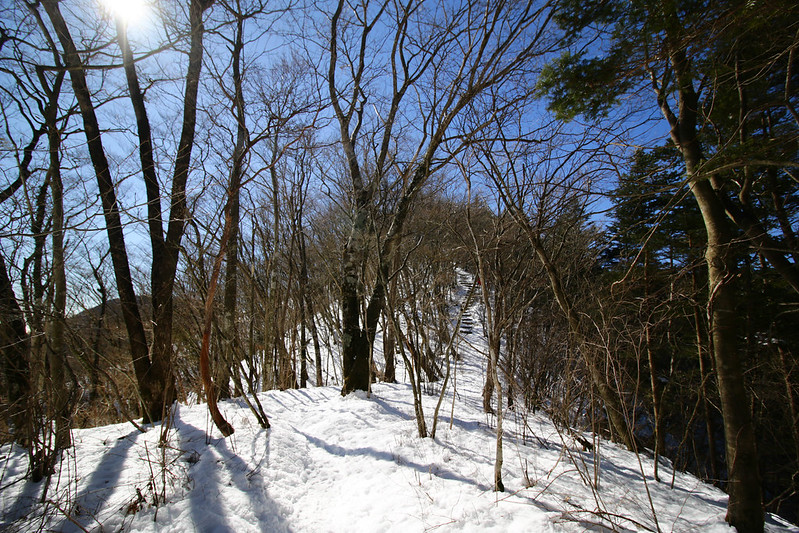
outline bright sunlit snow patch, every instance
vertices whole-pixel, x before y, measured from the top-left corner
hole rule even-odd
[[[43,505],[44,484],[24,481],[27,453],[19,447],[0,446],[0,531],[83,531],[292,533],[390,531],[401,533],[446,532],[592,532],[735,533],[724,521],[727,498],[722,491],[687,474],[661,466],[662,483],[652,479],[652,457],[634,454],[604,440],[593,440],[600,459],[576,440],[574,432],[564,431],[542,414],[525,413],[520,405],[506,416],[503,477],[507,493],[492,492],[495,445],[495,420],[481,411],[486,347],[481,321],[476,318],[457,346],[460,357],[442,406],[436,440],[418,438],[411,389],[407,383],[376,383],[370,396],[362,392],[342,397],[338,386],[259,393],[258,397],[270,418],[272,429],[262,430],[242,400],[221,401],[220,408],[237,432],[224,440],[210,422],[205,404],[176,407],[165,447],[159,446],[160,424],[142,434],[129,423],[73,431],[75,444],[53,477]],[[767,533],[799,533],[799,529],[768,515]],[[452,299],[462,303],[473,278],[464,275]],[[425,394],[422,400],[429,427],[438,396]],[[469,313],[478,318],[482,311],[473,301]],[[381,360],[382,339],[377,335],[377,360]],[[397,378],[403,380],[406,370],[398,363]],[[429,384],[428,392],[438,391],[441,384]]]

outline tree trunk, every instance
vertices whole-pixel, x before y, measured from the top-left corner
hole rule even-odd
[[[504,485],[502,479],[503,449],[503,407],[502,386],[499,376],[499,363],[501,344],[502,320],[501,315],[502,295],[497,293],[492,306],[488,282],[484,265],[483,252],[479,247],[472,225],[470,211],[467,216],[469,229],[474,245],[474,255],[477,263],[478,279],[483,281],[479,285],[486,317],[486,325],[485,330],[488,337],[488,361],[486,375],[486,381],[483,392],[483,403],[484,413],[494,413],[491,403],[494,389],[497,394],[496,423],[496,438],[494,476],[494,492],[504,492]]]
[[[383,352],[385,364],[383,378],[386,383],[396,383],[396,365],[397,339],[391,326],[391,320],[386,316],[384,321],[383,340]],[[387,281],[388,286],[386,298],[392,302],[396,302],[398,296],[397,277],[396,274],[393,278]],[[401,265],[399,256],[394,256],[391,268],[395,274]]]
[[[503,391],[501,382],[499,378],[499,353],[498,349],[499,342],[493,343],[489,344],[497,344],[496,349],[490,348],[490,353],[489,358],[494,361],[492,365],[493,371],[491,377],[494,383],[497,394],[496,427],[496,443],[494,473],[494,492],[504,492],[505,488],[502,479],[503,451]]]
[[[361,329],[360,304],[358,287],[359,279],[359,266],[354,256],[354,251],[350,251],[348,245],[343,261],[343,278],[341,286],[342,314],[342,363],[343,381],[342,396],[356,390],[369,390],[369,342],[365,331]],[[354,243],[358,236],[354,236],[349,240]],[[353,233],[358,232],[360,228],[353,228]],[[357,247],[359,252],[361,247]]]
[[[490,414],[494,413],[493,405],[492,404],[494,394],[495,382],[493,376],[496,370],[494,361],[490,354],[487,360],[487,365],[484,385],[482,393],[483,407],[483,412]]]
[[[320,387],[324,385],[322,366],[322,362],[321,349],[314,310],[313,302],[310,294],[306,294],[306,303],[309,315],[309,323],[311,330],[312,340],[314,348],[315,360],[315,367],[316,386]]]
[[[204,318],[200,358],[200,374],[206,393],[207,404],[212,418],[216,426],[225,437],[229,436],[234,433],[234,428],[226,420],[220,411],[217,404],[217,394],[212,377],[209,358],[210,338],[213,321],[213,302],[220,272],[222,260],[229,235],[231,223],[229,204],[225,208],[225,223],[219,251],[215,259],[210,279],[204,307]]]
[[[189,9],[191,33],[188,68],[185,76],[186,84],[183,102],[183,113],[181,133],[177,151],[170,195],[171,206],[163,256],[158,258],[154,249],[151,273],[151,290],[153,301],[153,334],[151,375],[158,389],[156,400],[160,402],[160,407],[164,412],[175,399],[175,380],[172,367],[173,291],[182,239],[189,215],[186,200],[186,188],[195,134],[198,91],[202,66],[204,29],[203,20],[204,11],[212,5],[213,0],[191,0]]]
[[[218,376],[219,398],[230,398],[230,371],[238,366],[239,358],[239,339],[236,321],[238,258],[240,211],[240,194],[246,146],[248,140],[241,71],[241,54],[244,47],[243,36],[243,17],[237,15],[232,55],[232,75],[234,87],[233,114],[237,124],[236,143],[232,157],[232,165],[228,187],[228,203],[230,218],[229,234],[226,253],[224,289],[224,326],[225,353],[224,360],[218,363]]]
[[[359,285],[361,279],[360,272],[361,264],[367,248],[368,223],[366,210],[366,205],[358,206],[351,233],[343,253],[342,264],[341,301],[342,307],[342,363],[343,381],[342,396],[356,390],[368,390],[370,378],[369,374],[370,344],[368,340],[366,328],[361,328],[360,296]],[[368,204],[367,200],[361,198],[358,204]]]
[[[47,370],[46,358],[45,317],[45,307],[46,277],[43,271],[44,256],[47,238],[45,231],[45,214],[47,210],[47,199],[50,188],[49,179],[49,174],[47,174],[36,195],[35,208],[30,225],[34,243],[33,250],[30,256],[25,259],[19,282],[23,292],[23,304],[28,315],[27,322],[31,336],[29,360],[30,364],[31,388],[31,393],[35,395],[43,390],[45,377]],[[32,264],[32,272],[30,277],[28,271]],[[39,424],[41,420],[37,419],[34,424]],[[32,431],[39,431],[37,427]]]
[[[653,475],[656,481],[660,481],[659,476],[659,457],[663,455],[665,448],[665,432],[663,416],[661,404],[662,400],[663,388],[658,377],[659,369],[652,346],[651,335],[651,329],[649,317],[648,315],[644,326],[645,342],[645,348],[650,374],[650,385],[652,396],[653,415],[655,420],[655,428],[654,435],[655,439],[654,456],[654,468]],[[648,303],[649,297],[649,278],[648,274],[649,266],[649,253],[647,250],[644,255],[644,301]]]
[[[308,355],[307,344],[308,346],[307,331],[307,312],[305,304],[305,299],[301,297],[300,306],[301,317],[300,322],[301,326],[300,333],[300,388],[306,388],[308,380],[308,371],[307,367]]]
[[[52,194],[52,275],[53,297],[52,316],[49,322],[47,341],[47,354],[50,372],[50,385],[52,393],[52,411],[49,418],[55,422],[55,454],[71,446],[71,420],[69,406],[69,399],[66,381],[66,359],[65,328],[66,294],[67,288],[64,255],[64,229],[63,188],[60,163],[61,135],[57,123],[57,100],[64,74],[59,74],[52,89],[50,102],[47,109],[48,138],[50,165],[48,171]]]
[[[30,341],[22,311],[17,301],[8,273],[4,257],[0,253],[0,359],[8,400],[9,419],[12,424],[12,429],[15,441],[22,446],[28,446],[31,438],[31,415],[28,403],[31,390],[29,357]]]
[[[651,392],[653,396],[653,414],[655,421],[655,436],[654,463],[654,470],[653,474],[656,481],[660,481],[658,469],[659,461],[659,457],[663,455],[665,448],[665,432],[664,423],[661,405],[662,393],[662,386],[657,375],[658,369],[651,344],[650,331],[650,326],[646,323],[645,330],[646,353],[650,372],[650,380]]]
[[[400,328],[399,322],[397,316],[397,311],[393,306],[393,302],[388,302],[388,309],[387,316],[390,322],[391,327],[398,341],[399,350],[406,367],[407,373],[410,380],[413,394],[415,415],[419,437],[423,438],[427,437],[426,422],[424,416],[421,385],[419,378],[418,367],[414,365],[412,361],[415,357],[414,350],[414,346]],[[406,349],[412,352],[410,358],[406,352]]]
[[[307,305],[308,299],[308,285],[309,279],[304,230],[302,221],[303,215],[302,205],[300,205],[297,214],[296,235],[300,261],[299,278],[300,322],[300,346],[301,358],[300,387],[304,389],[307,385],[308,377],[307,361],[308,363],[308,343],[307,334],[310,327],[310,312]]]
[[[150,374],[151,366],[144,329],[133,286],[120,216],[120,212],[115,190],[101,138],[101,133],[80,57],[59,8],[58,0],[44,0],[42,4],[56,32],[64,50],[64,63],[69,70],[72,87],[80,109],[89,153],[96,176],[102,204],[115,278],[120,299],[121,310],[126,327],[135,372],[142,402],[142,408],[145,424],[155,420],[158,391],[154,390]],[[159,404],[156,411],[160,413],[161,408]]]
[[[8,402],[8,419],[11,423],[14,441],[24,447],[30,446],[33,433],[32,416],[29,402],[34,388],[30,363],[31,351],[30,335],[27,330],[23,312],[18,303],[7,269],[4,257],[0,253],[0,377],[5,385]],[[46,123],[33,132],[32,139],[23,151],[23,157],[18,166],[19,174],[16,180],[0,193],[0,204],[11,197],[25,183],[32,173],[30,166],[39,140],[47,131]]]
[[[118,33],[130,98],[136,116],[140,161],[148,202],[148,227],[152,250],[151,285],[153,341],[150,348],[151,362],[147,376],[152,393],[146,406],[147,414],[145,418],[154,421],[160,420],[174,399],[174,379],[171,373],[172,325],[172,285],[174,274],[171,283],[169,262],[172,251],[164,239],[163,218],[161,207],[161,194],[155,167],[150,127],[143,94],[140,88],[131,51],[127,39],[124,22],[118,21]],[[173,198],[171,216],[182,206]],[[194,49],[194,31],[192,32],[192,46],[189,71],[191,72]],[[181,155],[182,143],[179,147],[179,162],[183,159]],[[187,79],[187,93],[192,84]],[[194,18],[194,7],[190,11]],[[176,164],[176,174],[180,167]],[[194,30],[194,21],[192,17],[192,26]]]
[[[715,193],[707,181],[693,181],[692,189],[702,212],[708,234],[706,257],[708,265],[709,292],[708,311],[714,358],[724,424],[726,453],[727,458],[729,504],[726,520],[742,533],[763,532],[763,512],[755,434],[738,351],[734,263],[731,251],[732,240],[721,205],[715,201]]]
[[[384,338],[383,349],[385,362],[384,375],[384,381],[388,383],[396,383],[396,368],[395,364],[396,350],[396,344],[395,337],[387,321],[386,320],[383,334]]]
[[[100,264],[96,267],[91,263],[92,272],[97,284],[97,290],[100,295],[100,306],[92,342],[93,361],[90,374],[90,381],[91,385],[90,400],[95,403],[98,398],[100,363],[101,343],[105,329],[104,325],[107,313],[108,293],[100,271],[103,260],[101,257]]]
[[[741,533],[762,533],[764,525],[764,517],[755,436],[740,358],[737,331],[735,283],[735,262],[732,250],[733,236],[728,224],[722,187],[717,177],[706,178],[696,173],[703,157],[697,131],[698,98],[694,90],[689,61],[684,50],[674,43],[675,37],[668,35],[668,43],[671,47],[671,63],[674,70],[679,98],[678,116],[674,116],[665,101],[659,98],[664,113],[671,126],[671,138],[683,156],[691,191],[700,209],[707,235],[706,259],[708,267],[708,314],[712,347],[724,424],[728,477],[729,502],[726,520]],[[675,19],[677,14],[670,10],[666,15]]]
[[[713,412],[710,400],[708,384],[712,373],[707,367],[705,354],[707,342],[705,337],[701,311],[698,303],[693,305],[693,318],[695,327],[697,356],[700,370],[700,384],[699,393],[701,397],[703,415],[708,439],[708,458],[710,466],[710,476],[713,481],[718,480],[718,467],[716,458],[717,448],[711,412]],[[698,298],[698,268],[691,268],[692,293]],[[693,247],[689,236],[689,248]]]

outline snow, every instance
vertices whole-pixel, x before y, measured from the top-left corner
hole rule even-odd
[[[220,402],[221,411],[237,431],[225,440],[212,425],[205,404],[176,407],[165,447],[158,446],[162,425],[151,426],[142,434],[129,423],[74,431],[75,447],[67,453],[40,504],[45,483],[33,484],[22,479],[28,462],[24,450],[6,445],[0,449],[0,531],[272,532],[425,531],[504,531],[565,532],[599,531],[732,532],[724,521],[727,495],[687,474],[660,467],[662,483],[652,478],[653,460],[584,434],[596,447],[588,452],[569,434],[559,431],[546,416],[509,411],[505,424],[504,493],[492,492],[495,442],[494,419],[482,412],[481,388],[486,349],[479,320],[457,349],[462,356],[456,367],[455,390],[448,386],[435,440],[418,438],[410,385],[376,383],[370,393],[355,393],[342,398],[338,386],[261,393],[260,398],[273,426],[268,431],[259,427],[243,400]],[[768,532],[799,532],[798,528],[769,515]],[[424,409],[430,429],[437,395],[426,395]]]

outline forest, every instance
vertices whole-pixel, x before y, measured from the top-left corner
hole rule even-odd
[[[271,415],[259,399],[265,391],[337,386],[343,396],[408,376],[419,438],[436,437],[422,399],[450,386],[459,337],[472,332],[471,319],[451,303],[456,286],[468,287],[468,301],[479,302],[486,347],[481,406],[495,424],[497,466],[492,490],[502,493],[502,417],[512,412],[544,413],[559,427],[595,433],[654,461],[654,480],[669,483],[658,458],[727,492],[726,521],[741,533],[763,532],[766,511],[799,521],[799,4],[783,0],[517,0],[176,0],[1,0],[0,5],[0,374],[0,442],[26,449],[28,480],[48,483],[78,429],[128,421],[141,430],[168,419],[178,403],[200,398],[223,437],[236,432],[217,404],[234,397],[244,401],[262,428],[269,428]]]

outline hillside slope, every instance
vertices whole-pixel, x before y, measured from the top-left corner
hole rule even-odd
[[[454,383],[446,395],[436,441],[417,438],[410,385],[376,383],[370,395],[358,393],[342,397],[337,386],[261,393],[260,397],[273,425],[269,431],[260,428],[242,400],[222,402],[222,410],[237,432],[224,440],[210,422],[205,405],[179,406],[174,415],[166,448],[158,448],[160,424],[141,434],[130,423],[74,431],[75,443],[40,504],[43,486],[21,481],[27,460],[22,449],[0,448],[0,531],[172,531],[176,532],[459,531],[661,531],[665,532],[732,531],[724,522],[726,495],[684,473],[672,474],[665,466],[660,469],[665,482],[653,481],[651,460],[597,439],[600,462],[595,466],[596,455],[556,428],[545,416],[522,417],[511,411],[506,421],[504,479],[507,493],[493,493],[494,420],[482,412],[481,391],[485,348],[479,321],[474,321],[463,335]],[[769,516],[767,530],[774,533],[799,529]],[[437,397],[426,396],[424,405],[429,424]]]

